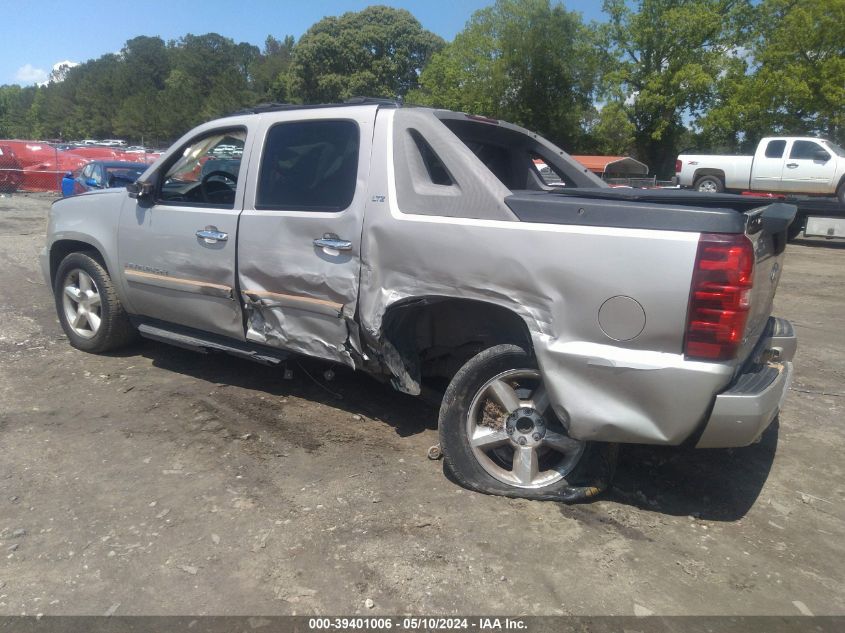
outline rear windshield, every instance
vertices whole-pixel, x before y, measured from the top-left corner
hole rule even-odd
[[[476,120],[465,115],[457,115],[459,118],[441,117],[442,123],[452,131],[507,188],[513,190],[587,187],[592,188],[606,186],[601,180],[591,174],[569,157],[564,157],[559,149],[542,139],[497,122],[488,122]]]
[[[842,147],[835,143],[828,140],[824,140],[823,143],[831,150],[837,155],[841,157],[845,157],[845,151]]]

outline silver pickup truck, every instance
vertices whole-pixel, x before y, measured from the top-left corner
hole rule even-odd
[[[596,495],[611,481],[618,443],[734,447],[754,442],[776,416],[790,381],[796,339],[789,321],[770,316],[794,207],[735,196],[609,188],[538,134],[504,122],[460,113],[363,100],[356,103],[327,106],[266,106],[204,124],[185,135],[132,185],[63,199],[53,204],[41,263],[70,345],[94,353],[115,349],[139,335],[207,353],[221,351],[267,363],[281,363],[292,353],[312,356],[364,370],[408,394],[441,393],[439,432],[447,467],[464,486],[487,493],[568,501]],[[541,159],[555,175],[549,182],[533,167]]]

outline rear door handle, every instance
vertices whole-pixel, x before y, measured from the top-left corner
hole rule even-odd
[[[207,227],[204,229],[196,231],[196,236],[209,244],[218,242],[227,241],[228,237],[228,234],[220,231],[212,227]]]
[[[323,248],[327,248],[338,251],[347,251],[352,250],[352,242],[347,240],[343,240],[336,235],[327,233],[321,238],[314,239],[313,244],[318,247]]]
[[[786,166],[788,168],[796,168],[800,165],[797,163],[787,163]]]

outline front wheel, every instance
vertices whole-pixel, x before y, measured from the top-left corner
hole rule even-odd
[[[840,205],[845,206],[845,181],[843,181],[838,188],[836,194],[838,200]]]
[[[124,346],[135,338],[136,333],[118,298],[108,272],[98,261],[86,253],[71,253],[61,262],[56,273],[54,291],[57,312],[62,327],[72,346],[87,352],[102,353]]]
[[[468,488],[489,494],[561,501],[577,501],[596,495],[608,485],[615,469],[616,445],[580,441],[570,437],[563,423],[553,412],[535,359],[522,348],[512,345],[499,345],[485,350],[468,361],[453,378],[445,394],[439,417],[440,439],[446,465],[459,483]]]

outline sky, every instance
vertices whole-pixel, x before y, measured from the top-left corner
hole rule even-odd
[[[381,4],[408,9],[425,27],[449,41],[462,29],[474,11],[491,4],[494,0],[307,0],[142,0],[128,3],[117,0],[88,0],[81,2],[46,0],[19,0],[11,11],[12,0],[0,0],[0,8],[5,8],[0,19],[0,84],[28,85],[45,81],[55,63],[66,61],[81,62],[119,51],[127,40],[139,35],[160,36],[166,41],[189,33],[198,34],[213,32],[262,47],[268,34],[280,38],[289,35],[299,38],[312,24],[325,16],[360,10],[371,4]],[[584,21],[601,20],[601,2],[597,0],[566,0],[565,8],[581,13]]]

